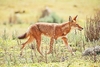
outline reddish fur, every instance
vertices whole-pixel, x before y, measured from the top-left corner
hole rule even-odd
[[[29,32],[27,32],[23,35],[17,38],[21,39],[29,37],[29,39],[24,43],[23,44],[22,48],[21,48],[22,50],[25,46],[27,44],[33,41],[33,39],[35,39],[37,43],[37,48],[38,52],[42,55],[41,51],[40,53],[41,38],[42,33],[43,34],[50,37],[51,38],[50,43],[50,52],[49,50],[48,54],[52,52],[54,39],[57,40],[57,38],[61,37],[65,44],[71,52],[72,54],[72,50],[68,44],[67,39],[65,36],[70,32],[72,26],[73,27],[78,27],[79,31],[80,30],[84,29],[81,27],[77,24],[76,25],[76,20],[77,16],[75,16],[72,20],[70,16],[69,18],[69,22],[64,23],[60,24],[48,23],[37,23],[31,26],[30,27],[28,31]]]
[[[24,34],[18,37],[18,39],[22,39],[26,38],[27,33]]]

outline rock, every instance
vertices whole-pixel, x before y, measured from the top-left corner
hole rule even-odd
[[[100,46],[94,46],[96,47],[91,47],[86,49],[82,54],[82,56],[94,55],[95,54],[99,55],[100,53]]]

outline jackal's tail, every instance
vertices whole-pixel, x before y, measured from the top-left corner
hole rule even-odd
[[[19,36],[18,35],[18,39],[24,39],[28,37],[28,33],[24,33],[23,35]]]

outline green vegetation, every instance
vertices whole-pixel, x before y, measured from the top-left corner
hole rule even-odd
[[[39,19],[38,21],[40,22],[44,22],[53,23],[61,23],[65,21],[57,15],[55,15],[57,14],[53,12],[49,14],[49,15]]]
[[[18,41],[17,36],[22,34],[27,30],[30,25],[36,23],[40,15],[41,10],[46,6],[50,7],[50,9],[62,18],[67,21],[69,16],[75,17],[74,16],[78,15],[78,17],[77,21],[80,25],[84,27],[85,26],[86,18],[86,17],[90,17],[94,15],[95,11],[99,10],[100,4],[99,6],[100,0],[78,0],[42,0],[44,1],[40,0],[0,0],[0,67],[100,67],[100,57],[98,54],[96,57],[92,56],[82,56],[82,52],[87,48],[91,46],[100,45],[100,39],[87,42],[84,35],[85,35],[84,32],[86,30],[81,31],[81,32],[77,30],[73,30],[67,35],[69,44],[73,49],[73,50],[75,53],[75,55],[73,57],[70,53],[66,48],[61,39],[58,39],[54,44],[53,53],[48,55],[45,53],[48,51],[49,45],[49,40],[51,40],[47,37],[43,36],[41,46],[41,50],[44,55],[44,57],[43,57],[37,52],[36,47],[36,43],[35,41],[32,43],[26,46],[24,50],[22,55],[20,55],[20,51],[21,43],[25,42],[25,40],[19,40]],[[8,21],[15,21],[15,23],[11,23]],[[13,14],[16,13],[19,12],[18,14]]]
[[[20,55],[20,51],[21,43],[22,43],[26,40],[21,40],[21,41],[16,38],[16,37],[22,33],[20,29],[19,31],[19,27],[22,27],[24,32],[25,30],[26,32],[26,27],[30,26],[27,24],[17,24],[13,26],[12,26],[8,24],[9,25],[1,25],[2,28],[7,28],[3,30],[3,33],[1,33],[0,38],[0,66],[3,67],[11,67],[15,66],[20,67],[26,66],[31,67],[42,67],[40,66],[47,67],[53,67],[51,66],[58,67],[62,67],[60,66],[68,67],[66,66],[73,67],[95,67],[95,66],[99,67],[100,66],[99,62],[100,64],[100,58],[99,58],[100,56],[96,56],[96,62],[94,62],[94,56],[92,56],[82,57],[82,53],[86,47],[92,46],[96,44],[99,44],[100,42],[100,41],[88,42],[85,41],[85,37],[83,36],[84,34],[82,32],[78,31],[74,32],[76,31],[73,30],[69,33],[67,37],[68,37],[68,41],[71,46],[75,52],[75,54],[73,57],[68,51],[63,43],[61,39],[58,39],[54,44],[53,53],[48,55],[46,54],[44,54],[48,51],[49,45],[49,40],[51,39],[47,38],[49,37],[43,36],[42,41],[41,50],[44,55],[44,57],[43,57],[38,53],[36,49],[36,45],[35,41],[32,43],[26,46],[24,50],[22,55]],[[10,32],[9,33],[9,28],[12,31]]]

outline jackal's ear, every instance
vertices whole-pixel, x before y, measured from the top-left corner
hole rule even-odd
[[[72,17],[70,15],[69,17],[69,21],[71,22],[72,21]]]
[[[78,15],[77,15],[72,19],[76,21],[76,19]]]

